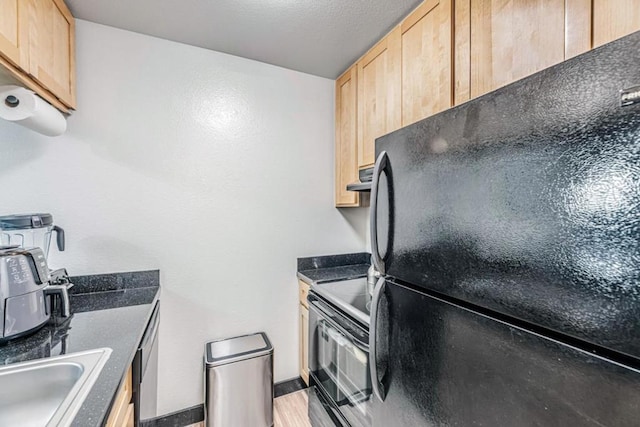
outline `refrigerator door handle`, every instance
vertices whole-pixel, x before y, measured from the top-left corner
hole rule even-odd
[[[385,269],[384,262],[378,250],[377,225],[377,213],[378,193],[378,189],[380,178],[383,172],[387,167],[389,162],[387,152],[381,152],[376,161],[373,173],[370,206],[370,230],[372,250],[372,258],[375,269],[382,274],[385,274]]]
[[[370,320],[369,345],[369,356],[370,358],[369,365],[372,387],[375,395],[382,401],[384,401],[386,394],[384,387],[378,377],[377,360],[377,349],[376,345],[377,331],[378,309],[380,298],[385,289],[385,279],[381,277],[376,284],[372,298]]]

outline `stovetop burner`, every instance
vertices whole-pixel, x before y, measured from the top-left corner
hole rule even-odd
[[[367,290],[367,278],[360,278],[349,280],[314,284],[311,288],[314,292],[345,311],[357,319],[368,325],[370,312],[371,298]]]

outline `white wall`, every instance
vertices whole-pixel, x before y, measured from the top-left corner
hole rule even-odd
[[[296,257],[365,250],[367,209],[339,210],[333,208],[334,83],[329,80],[239,58],[78,20],[77,29],[78,111],[68,120],[69,130],[63,137],[47,138],[8,122],[0,122],[0,184],[2,191],[1,214],[41,211],[52,212],[57,223],[67,230],[68,250],[60,255],[52,250],[51,265],[67,267],[72,275],[160,268],[163,289],[160,361],[159,415],[202,403],[202,357],[204,341],[265,329],[275,345],[275,380],[297,377],[297,304]]]

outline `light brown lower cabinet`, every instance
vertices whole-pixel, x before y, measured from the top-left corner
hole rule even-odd
[[[132,371],[130,367],[123,382],[114,400],[113,406],[107,420],[106,427],[128,427],[134,425],[134,406],[131,402],[132,398]]]
[[[309,324],[307,296],[309,291],[310,286],[304,282],[299,281],[299,356],[300,376],[308,386],[309,382],[308,351],[308,330]]]
[[[134,425],[134,404],[132,403],[128,405],[128,407],[125,418],[125,423],[126,427],[133,427]]]

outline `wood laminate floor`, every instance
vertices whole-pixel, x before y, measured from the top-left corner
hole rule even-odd
[[[307,412],[308,399],[307,390],[301,390],[274,399],[274,427],[311,427],[308,417]],[[204,423],[198,423],[187,427],[204,427]]]
[[[308,405],[308,397],[307,390],[302,390],[282,396],[274,400],[274,427],[311,427],[308,417],[307,407]]]

